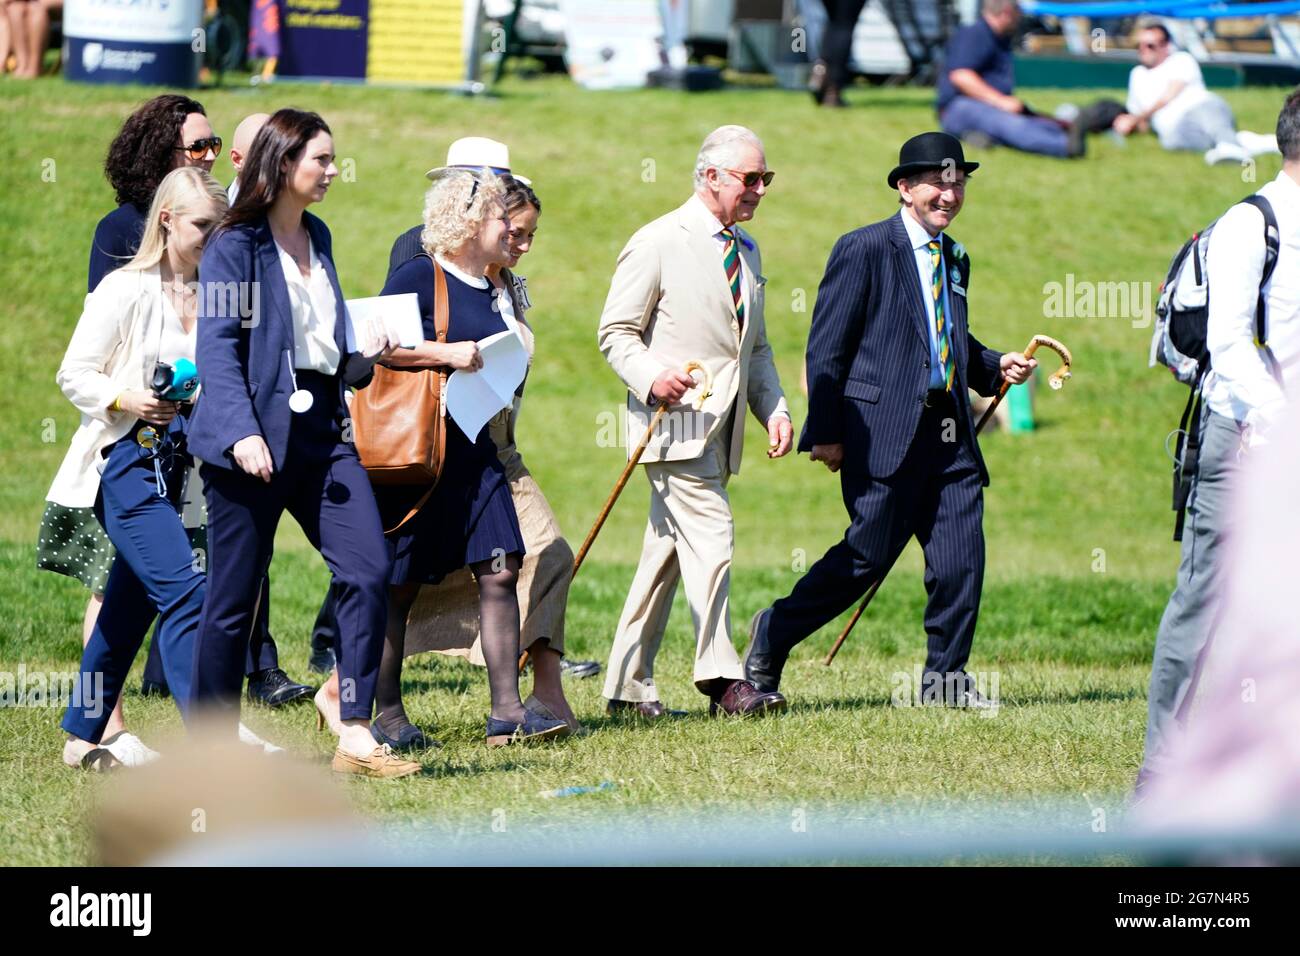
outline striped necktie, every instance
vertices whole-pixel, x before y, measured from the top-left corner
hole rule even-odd
[[[723,228],[720,233],[726,243],[724,251],[724,267],[731,292],[738,321],[743,328],[744,321],[744,308],[741,289],[741,265],[735,233],[731,228]]]
[[[941,245],[939,241],[933,240],[928,243],[932,267],[931,291],[934,304],[936,338],[940,362],[947,392],[952,390],[954,371],[950,347],[949,335],[944,311],[943,278],[941,263]]]

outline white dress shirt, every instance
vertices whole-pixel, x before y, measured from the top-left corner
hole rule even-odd
[[[932,292],[934,269],[929,243],[937,240],[940,244],[940,260],[938,268],[944,276],[942,286],[945,320],[950,342],[950,356],[956,361],[952,341],[948,276],[944,272],[946,265],[942,243],[943,233],[933,237],[905,208],[901,214],[912,246],[926,312],[930,346],[930,365],[931,373],[929,387],[934,390],[947,387],[939,352],[934,296]]]
[[[277,243],[276,244],[290,299],[295,343],[294,368],[315,371],[331,377],[337,373],[341,357],[334,335],[337,318],[337,300],[327,273],[309,237],[310,278],[304,278],[294,258]]]
[[[1207,340],[1213,368],[1205,383],[1205,398],[1211,410],[1249,426],[1252,444],[1261,441],[1285,407],[1287,390],[1295,393],[1300,372],[1300,186],[1284,171],[1258,191],[1269,200],[1278,223],[1281,244],[1275,270],[1264,289],[1266,305],[1265,320],[1267,347],[1262,349],[1255,344],[1256,307],[1265,254],[1263,214],[1253,206],[1238,203],[1219,219],[1211,233],[1206,258],[1210,289]]]

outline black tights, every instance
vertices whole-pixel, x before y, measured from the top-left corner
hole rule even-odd
[[[470,565],[479,586],[481,647],[488,671],[492,715],[515,720],[523,709],[518,688],[519,611],[516,587],[521,558],[516,552],[499,558]],[[402,704],[401,683],[407,616],[418,594],[419,585],[403,585],[390,588],[388,622],[376,687],[376,720],[383,731],[394,738],[409,721]]]

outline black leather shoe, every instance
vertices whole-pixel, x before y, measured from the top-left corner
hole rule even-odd
[[[251,675],[248,679],[247,697],[250,702],[258,703],[275,708],[291,702],[305,699],[313,696],[317,689],[313,687],[296,683],[280,668],[269,668]]]
[[[766,693],[773,693],[778,690],[782,672],[789,654],[781,654],[773,652],[767,639],[767,624],[772,608],[765,608],[756,613],[751,620],[749,632],[749,643],[746,648],[742,660],[746,679],[760,691]]]
[[[165,682],[158,682],[146,678],[142,680],[140,692],[142,696],[147,697],[156,696],[162,698],[167,698],[171,696],[169,688]]]
[[[600,673],[601,667],[600,663],[596,661],[572,661],[567,658],[561,658],[560,667],[563,675],[578,679],[591,677]]]
[[[995,712],[1000,708],[999,701],[984,696],[975,689],[974,683],[967,675],[956,672],[946,680],[938,679],[938,675],[922,685],[922,701],[924,705]]]
[[[640,702],[612,699],[607,704],[606,713],[610,716],[631,716],[653,721],[666,718],[675,718],[687,716],[685,711],[667,709],[660,701],[646,701]]]
[[[309,671],[324,675],[329,675],[337,665],[334,649],[329,644],[318,648],[313,646],[312,652],[308,664]]]

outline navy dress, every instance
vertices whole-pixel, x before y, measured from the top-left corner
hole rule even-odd
[[[448,574],[462,567],[511,553],[524,554],[525,548],[508,482],[487,426],[471,439],[448,417],[443,473],[437,487],[420,512],[396,534],[388,536],[393,561],[392,584],[437,584]],[[494,306],[495,290],[477,288],[446,272],[449,303],[447,342],[478,341],[507,329],[500,313]],[[407,261],[391,274],[381,294],[417,293],[426,340],[437,340],[434,319],[434,267],[430,258],[420,255]],[[385,529],[396,525],[419,499],[426,489],[397,486],[374,486]]]

